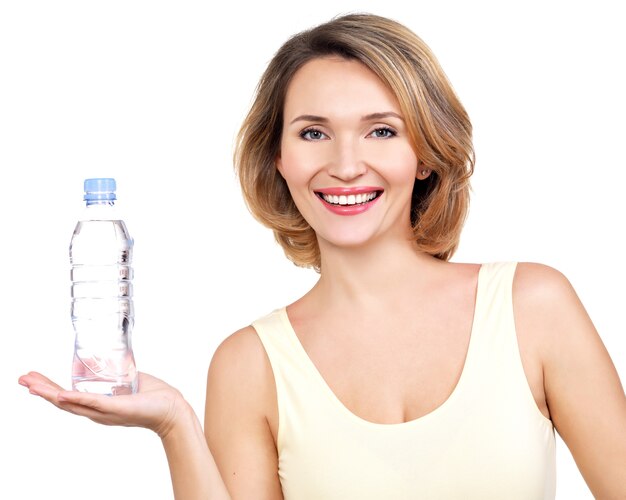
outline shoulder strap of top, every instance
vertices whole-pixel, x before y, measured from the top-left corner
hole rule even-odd
[[[517,262],[498,262],[485,264],[481,270],[474,322],[471,357],[468,351],[468,370],[476,381],[483,380],[479,385],[488,384],[496,392],[521,394],[534,408],[535,412],[545,419],[537,407],[525,373],[519,348],[513,308],[513,281],[517,266]],[[497,378],[493,378],[495,373],[499,374]]]
[[[312,364],[298,340],[290,325],[286,310],[287,309],[283,307],[252,323],[261,341],[268,356],[275,380],[279,420],[277,443],[279,453],[282,453],[285,434],[289,433],[290,423],[298,423],[311,407],[320,408],[328,403],[328,398],[324,391],[324,386],[320,383]]]
[[[517,347],[516,343],[512,304],[512,286],[516,263],[506,262],[484,263],[480,269],[470,345],[471,350],[467,356],[467,363],[475,364],[477,368],[485,367],[494,361],[493,356],[495,351],[499,356],[506,354],[509,362],[512,347]]]

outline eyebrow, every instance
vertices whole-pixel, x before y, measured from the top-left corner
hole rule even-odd
[[[382,119],[392,117],[394,117],[403,121],[404,121],[403,117],[397,113],[389,111],[391,112],[383,112],[373,113],[366,115],[361,118],[361,121],[366,121]],[[290,125],[298,121],[310,121],[314,122],[325,123],[329,122],[328,118],[316,115],[305,114],[297,117],[290,122]]]

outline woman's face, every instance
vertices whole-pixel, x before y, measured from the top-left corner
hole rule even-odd
[[[284,107],[284,118],[280,154],[275,164],[288,185],[294,201],[303,216],[316,232],[322,251],[325,244],[356,247],[381,236],[407,238],[410,234],[410,213],[412,188],[418,172],[418,160],[412,147],[398,102],[394,95],[376,75],[360,62],[336,57],[325,57],[311,60],[296,72],[287,90]]]

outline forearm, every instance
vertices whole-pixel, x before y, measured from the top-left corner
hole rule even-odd
[[[163,444],[168,461],[174,493],[176,500],[224,500],[230,498],[206,442],[201,425],[190,406],[179,419],[175,426],[162,439]]]

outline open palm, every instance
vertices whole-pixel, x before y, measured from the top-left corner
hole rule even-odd
[[[160,379],[144,373],[139,373],[139,389],[136,394],[128,395],[110,396],[65,390],[60,386],[38,372],[31,372],[19,378],[19,383],[29,389],[30,393],[41,397],[61,409],[77,415],[84,416],[100,424],[147,428],[153,430],[162,438],[169,432],[178,413],[185,403],[181,393]]]

